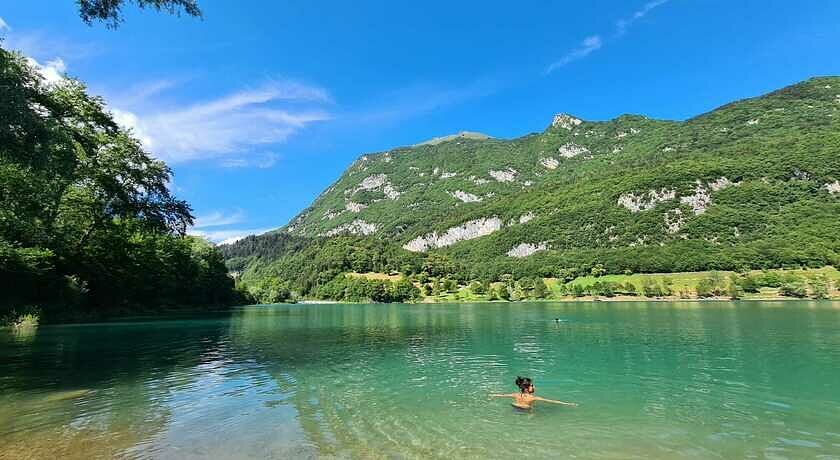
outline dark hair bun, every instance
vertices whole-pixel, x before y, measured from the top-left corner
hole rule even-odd
[[[529,378],[525,378],[518,375],[515,384],[521,389],[523,389],[531,385],[533,379]]]

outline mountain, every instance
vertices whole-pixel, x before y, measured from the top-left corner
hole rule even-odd
[[[436,145],[445,142],[461,139],[471,139],[484,140],[492,137],[482,133],[466,131],[461,132],[456,134],[434,138],[427,141],[416,144],[415,147],[426,145]]]
[[[609,272],[664,272],[837,264],[840,260],[840,77],[818,77],[751,99],[734,102],[685,121],[657,120],[629,114],[607,121],[587,121],[568,114],[557,115],[543,132],[508,140],[464,133],[412,146],[361,156],[305,210],[280,230],[223,247],[230,267],[241,272],[246,283],[271,276],[292,291],[308,293],[343,271],[384,271],[419,272],[439,262],[460,279],[497,279],[504,274],[519,276],[555,276],[561,271],[586,271],[600,264]]]

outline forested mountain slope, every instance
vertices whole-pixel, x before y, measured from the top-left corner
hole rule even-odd
[[[840,249],[840,77],[813,78],[760,97],[735,102],[683,122],[655,120],[630,114],[606,122],[590,122],[561,113],[543,132],[509,140],[463,136],[362,156],[303,212],[277,233],[251,238],[223,249],[232,268],[245,271],[243,280],[273,276],[293,289],[306,291],[324,281],[312,277],[325,270],[331,273],[354,269],[417,271],[432,253],[465,279],[496,279],[507,272],[518,276],[554,276],[561,270],[584,270],[601,263],[608,272],[658,272],[838,264]],[[297,249],[264,252],[253,248],[271,246],[280,238],[295,238]],[[316,261],[341,245],[347,259],[370,259],[352,268],[352,260]],[[287,271],[282,260],[310,268],[311,276]],[[365,251],[354,251],[355,243],[370,240]],[[302,248],[310,248],[306,262],[297,258]]]

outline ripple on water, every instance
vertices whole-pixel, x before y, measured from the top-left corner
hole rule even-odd
[[[0,452],[22,454],[29,445],[37,457],[238,458],[392,457],[397,458],[688,458],[815,457],[837,455],[840,400],[831,383],[840,380],[840,370],[826,364],[840,361],[836,340],[840,310],[800,310],[775,306],[771,314],[760,308],[670,308],[665,304],[647,306],[517,304],[472,306],[285,306],[241,309],[230,318],[66,328],[45,328],[32,338],[1,350],[0,374]],[[534,377],[540,395],[581,403],[577,409],[542,404],[530,412],[514,411],[509,400],[487,398],[488,393],[512,391],[516,374]],[[560,316],[572,320],[559,326],[548,320]]]

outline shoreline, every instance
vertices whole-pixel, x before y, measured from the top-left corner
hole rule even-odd
[[[626,296],[601,297],[586,296],[577,298],[571,297],[544,299],[527,299],[515,301],[479,299],[450,299],[428,300],[428,298],[413,302],[360,302],[306,299],[295,303],[259,304],[254,305],[286,305],[299,304],[303,305],[336,304],[356,305],[375,304],[389,305],[394,304],[419,305],[452,304],[465,304],[488,303],[500,304],[529,303],[564,303],[587,302],[624,303],[655,302],[660,303],[690,302],[695,303],[718,302],[772,302],[776,303],[787,302],[840,302],[840,297],[833,297],[825,299],[801,298],[794,298],[781,296],[767,297],[752,297],[736,299],[725,297],[694,298],[662,297],[657,298]]]

